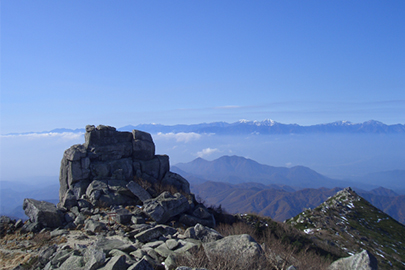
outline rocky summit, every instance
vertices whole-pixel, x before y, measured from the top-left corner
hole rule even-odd
[[[4,216],[0,218],[0,269],[41,269],[114,270],[118,269],[131,270],[165,269],[191,270],[195,266],[211,269],[304,269],[299,267],[300,262],[288,248],[284,253],[279,249],[279,243],[290,238],[278,236],[274,239],[276,245],[259,243],[250,235],[244,233],[224,235],[213,228],[220,222],[233,223],[238,217],[221,213],[220,208],[208,208],[198,202],[190,191],[189,182],[181,176],[170,171],[168,155],[156,155],[154,143],[150,134],[137,130],[130,132],[119,132],[113,127],[101,125],[97,127],[88,125],[86,129],[84,144],[74,145],[64,152],[60,169],[60,179],[59,202],[56,206],[51,203],[28,198],[24,200],[23,208],[28,218],[26,222],[13,220]],[[352,269],[353,261],[358,265],[367,264],[375,260],[366,253],[360,253],[349,259],[336,262],[340,269]],[[306,239],[296,235],[289,240]],[[256,231],[263,232],[255,223]],[[326,269],[315,267],[311,269]],[[216,221],[215,216],[221,219]],[[231,230],[238,231],[236,227]]]
[[[324,203],[313,209],[308,209],[295,217],[288,220],[287,222],[296,228],[302,230],[309,235],[316,241],[336,247],[343,251],[348,255],[361,254],[356,260],[342,260],[329,269],[342,269],[343,265],[352,265],[356,262],[367,262],[368,267],[360,269],[377,269],[377,261],[380,269],[405,269],[405,226],[372,205],[350,188],[345,188],[326,200]]]

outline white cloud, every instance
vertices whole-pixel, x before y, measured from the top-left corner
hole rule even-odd
[[[177,133],[163,133],[159,132],[158,134],[154,136],[154,138],[159,139],[173,139],[177,141],[178,142],[183,142],[187,143],[187,142],[200,139],[203,136],[200,134],[192,132],[188,133],[183,132]]]
[[[203,149],[202,151],[197,152],[197,156],[200,157],[208,156],[216,152],[218,152],[220,151],[216,148],[205,148],[207,149]]]
[[[37,133],[17,134],[5,135],[1,135],[1,138],[19,138],[24,139],[22,138],[31,139],[52,138],[59,138],[65,140],[75,140],[80,138],[83,137],[84,133],[63,132],[63,133],[50,132],[48,133]]]

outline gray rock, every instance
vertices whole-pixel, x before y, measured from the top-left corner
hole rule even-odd
[[[124,208],[123,208],[115,211],[114,216],[113,216],[115,221],[121,224],[129,224],[133,215],[130,211]]]
[[[73,255],[77,255],[80,254],[76,251],[71,249],[60,249],[62,250],[58,250],[52,258],[51,260],[51,264],[56,267],[58,267],[63,263],[70,257]]]
[[[125,270],[129,267],[128,266],[126,263],[126,259],[125,255],[120,255],[122,256],[116,256],[111,258],[104,267],[98,269],[107,270]]]
[[[136,250],[136,249],[131,243],[129,240],[121,238],[121,240],[117,237],[109,239],[110,238],[100,237],[95,243],[95,248],[100,249],[104,252],[107,253],[111,250],[113,249],[117,249],[128,253]]]
[[[153,142],[151,135],[148,133],[137,130],[133,130],[132,132],[133,138],[134,139],[132,144],[133,150],[133,157],[134,159],[145,160],[150,160],[154,157],[155,153],[155,145]]]
[[[186,238],[197,239],[198,239],[196,235],[194,227],[189,227],[189,229],[188,227],[184,233],[184,235]]]
[[[50,231],[50,236],[53,237],[64,235],[68,234],[69,232],[65,229],[57,229],[53,230],[51,233]]]
[[[190,205],[186,197],[177,192],[173,197],[168,191],[161,193],[157,198],[145,201],[143,211],[154,220],[159,223],[164,223],[168,221],[172,218],[176,216],[189,210],[191,206]]]
[[[154,249],[161,257],[166,258],[170,255],[174,255],[174,252],[168,248],[166,244],[164,243],[160,245]]]
[[[32,199],[24,199],[23,207],[25,214],[29,217],[30,221],[34,223],[36,222],[43,227],[56,228],[62,225],[62,220],[60,214],[57,209],[55,205],[51,203],[43,201],[39,201]]]
[[[144,217],[140,216],[132,216],[131,218],[131,222],[134,224],[145,224],[146,221]]]
[[[353,269],[360,270],[376,270],[378,269],[378,265],[377,260],[369,251],[365,250],[361,252],[356,254],[349,257],[343,258],[340,259],[332,263],[328,268],[328,270],[349,270]]]
[[[84,266],[85,266],[83,257],[82,256],[72,255],[64,261],[60,267],[57,269],[64,270],[70,270],[74,269],[77,270],[82,269],[84,270]]]
[[[140,185],[133,181],[130,181],[126,186],[131,192],[143,202],[152,198],[150,194],[143,188]]]
[[[73,191],[74,190],[69,189],[65,194],[62,201],[62,206],[69,210],[70,208],[78,205],[77,203],[77,199],[74,194]]]
[[[215,256],[215,254],[221,254],[227,256],[232,256],[232,258],[239,260],[245,260],[256,259],[263,254],[263,251],[259,244],[250,236],[246,234],[240,235],[234,235],[228,236],[216,241],[210,242],[203,244],[206,255],[210,258],[210,256]]]
[[[154,270],[154,269],[150,263],[146,260],[145,259],[141,259],[141,260],[134,264],[130,266],[127,270]]]
[[[36,222],[34,222],[28,221],[28,222],[24,224],[21,230],[24,233],[31,232],[35,233],[40,231],[43,227],[40,223]]]
[[[176,249],[179,245],[180,244],[177,240],[173,239],[169,239],[165,242],[167,247],[171,250],[172,250]]]
[[[86,218],[82,213],[78,213],[80,214],[75,218],[74,223],[76,226],[83,225],[86,219]]]
[[[208,227],[215,227],[216,222],[213,216],[210,216],[210,218],[206,219],[197,218],[197,217],[186,214],[182,214],[179,220],[179,221],[187,226],[194,226],[197,224],[201,224]]]
[[[64,216],[66,223],[72,222],[74,221],[76,217],[73,213],[69,212],[66,212]]]
[[[177,254],[182,254],[186,252],[197,252],[201,246],[202,245],[201,241],[193,239],[185,239],[185,241],[181,240],[179,241],[181,246],[182,247],[178,248],[175,250],[173,251]]]
[[[88,178],[90,171],[88,166],[89,164],[85,162],[82,163],[81,159],[85,159],[87,154],[86,149],[83,145],[74,145],[67,149],[64,153],[61,163],[59,180],[60,182],[60,187],[59,198],[61,202],[65,194],[68,189],[73,186],[73,184],[81,180]]]
[[[15,226],[15,229],[18,229],[22,227],[24,223],[23,222],[20,218],[19,220],[17,220],[14,226]]]
[[[204,243],[213,242],[211,241],[216,241],[223,238],[223,236],[215,230],[204,226],[200,224],[198,224],[194,226],[194,230],[196,237]]]
[[[40,252],[38,257],[39,261],[42,265],[46,265],[50,260],[51,256],[56,252],[57,248],[57,246],[56,245],[52,245],[43,250]]]
[[[142,246],[142,249],[148,248],[148,247],[153,249],[164,243],[164,241],[158,240],[156,241],[154,241],[146,243]]]
[[[143,243],[152,242],[152,240],[157,239],[163,235],[164,235],[166,231],[164,227],[160,226],[155,226],[155,227],[148,229],[139,233],[134,236],[135,240],[137,240]]]
[[[194,216],[201,219],[208,219],[212,218],[212,215],[207,209],[204,205],[201,204],[197,206],[196,207],[193,212],[193,216]]]
[[[84,228],[86,232],[93,234],[99,232],[101,232],[107,230],[107,226],[103,223],[98,221],[96,221],[90,218],[86,220],[85,219],[84,225],[85,223],[85,227]]]
[[[208,269],[202,268],[193,268],[185,266],[180,266],[175,269],[176,270],[206,270]]]
[[[84,258],[86,262],[85,267],[85,269],[89,270],[93,270],[97,269],[103,265],[104,265],[106,259],[106,255],[105,254],[101,249],[100,249],[91,248],[87,249],[84,255]]]
[[[89,202],[83,199],[78,199],[80,200],[77,200],[78,207],[82,210],[84,208],[90,209],[92,208],[92,204]]]
[[[176,259],[174,255],[171,255],[167,257],[164,262],[165,268],[165,270],[174,270],[177,266]]]
[[[86,129],[85,138],[85,142],[84,146],[89,153],[88,154],[91,159],[96,159],[104,161],[107,160],[116,160],[120,159],[124,157],[130,157],[132,154],[132,134],[128,132],[119,132],[113,127],[100,125],[96,128],[92,128]]]
[[[174,187],[174,189],[183,194],[190,194],[190,186],[188,181],[178,174],[168,171],[165,175],[161,182],[161,184],[164,188],[166,186],[170,187]]]
[[[112,249],[112,250],[108,252],[107,257],[112,257],[123,256],[121,255],[125,256],[126,260],[125,260],[127,264],[132,264],[136,262],[126,253],[120,250],[116,249]]]

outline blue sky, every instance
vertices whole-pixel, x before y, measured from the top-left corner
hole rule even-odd
[[[51,130],[58,127],[81,128],[88,124],[105,124],[119,127],[130,124],[151,123],[172,124],[222,121],[233,122],[240,119],[259,120],[270,118],[283,123],[295,123],[306,125],[344,120],[359,122],[375,119],[388,124],[405,123],[405,1],[123,1],[36,1],[2,0],[1,6],[1,133]]]

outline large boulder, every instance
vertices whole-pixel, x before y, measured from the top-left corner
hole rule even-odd
[[[23,203],[23,208],[26,214],[29,218],[32,223],[38,223],[42,227],[52,228],[56,228],[62,225],[61,215],[54,204],[44,201],[39,201],[34,199],[30,199],[26,198]]]
[[[241,260],[241,262],[247,260],[254,260],[263,255],[263,251],[261,247],[251,236],[246,234],[240,235],[233,235],[225,237],[219,240],[215,241],[208,242],[203,244],[204,250],[208,258],[212,258],[219,254],[227,256],[230,258],[232,257],[235,260]]]
[[[332,263],[328,268],[328,270],[350,270],[354,269],[359,270],[377,270],[378,268],[378,263],[376,258],[369,251],[365,250],[361,252],[353,255],[349,257],[343,258],[340,259]]]

